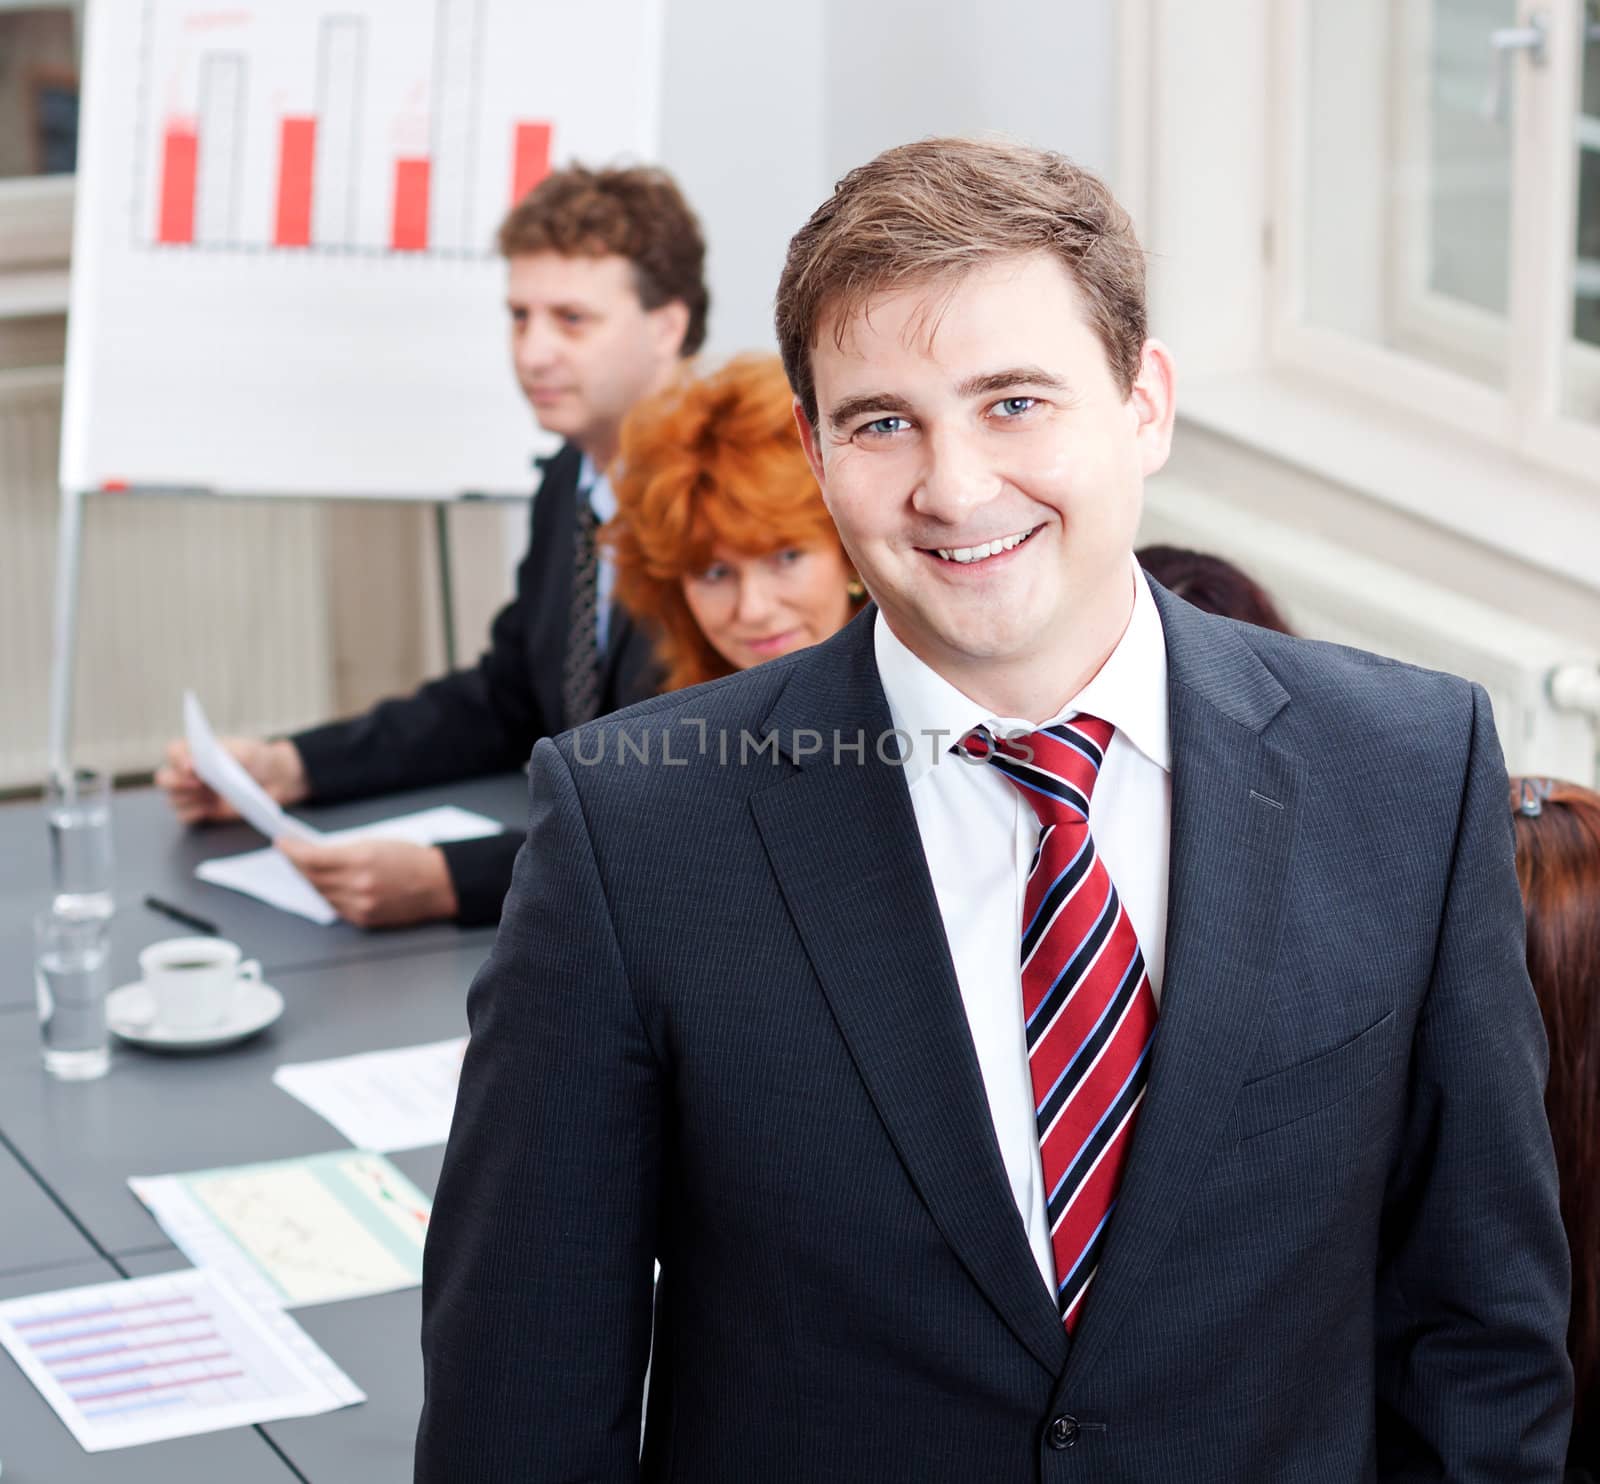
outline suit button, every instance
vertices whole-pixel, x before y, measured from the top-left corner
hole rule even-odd
[[[1079,1441],[1080,1429],[1077,1419],[1069,1415],[1060,1415],[1053,1419],[1049,1425],[1047,1435],[1050,1448],[1060,1451],[1073,1447]]]

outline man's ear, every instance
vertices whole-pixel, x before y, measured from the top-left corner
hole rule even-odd
[[[806,459],[820,488],[825,489],[823,466],[817,434],[805,412],[802,402],[797,397],[793,405],[793,412],[800,440]]]
[[[688,307],[682,300],[672,300],[649,311],[658,347],[666,360],[681,357],[690,317]]]
[[[1141,365],[1130,393],[1129,402],[1137,417],[1136,439],[1139,447],[1142,474],[1147,477],[1156,473],[1164,466],[1170,452],[1175,412],[1175,366],[1171,352],[1161,341],[1151,338],[1146,340],[1141,353]]]

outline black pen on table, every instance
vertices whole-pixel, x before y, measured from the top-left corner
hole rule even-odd
[[[213,936],[221,936],[217,926],[210,922],[150,895],[146,895],[142,901],[145,907],[201,934]]]

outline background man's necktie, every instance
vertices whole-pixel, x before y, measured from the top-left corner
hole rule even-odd
[[[595,535],[599,523],[585,491],[579,491],[577,504],[569,623],[563,671],[562,694],[565,727],[573,727],[594,718],[600,710],[600,660],[596,633],[598,569]]]
[[[1082,715],[1012,740],[997,739],[980,727],[958,745],[1000,770],[1032,806],[1042,828],[1024,896],[1020,955],[1024,1018],[1060,1312],[1068,1332],[1074,1329],[1099,1262],[1146,1086],[1157,1009],[1135,932],[1089,832],[1089,801],[1114,727],[1096,718]]]

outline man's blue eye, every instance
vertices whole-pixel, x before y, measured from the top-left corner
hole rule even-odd
[[[1037,402],[1036,398],[1024,396],[1005,398],[996,406],[1005,418],[1017,416],[1031,409]]]
[[[906,419],[897,415],[889,415],[875,420],[865,425],[863,431],[879,436],[885,436],[901,428],[909,425]]]

